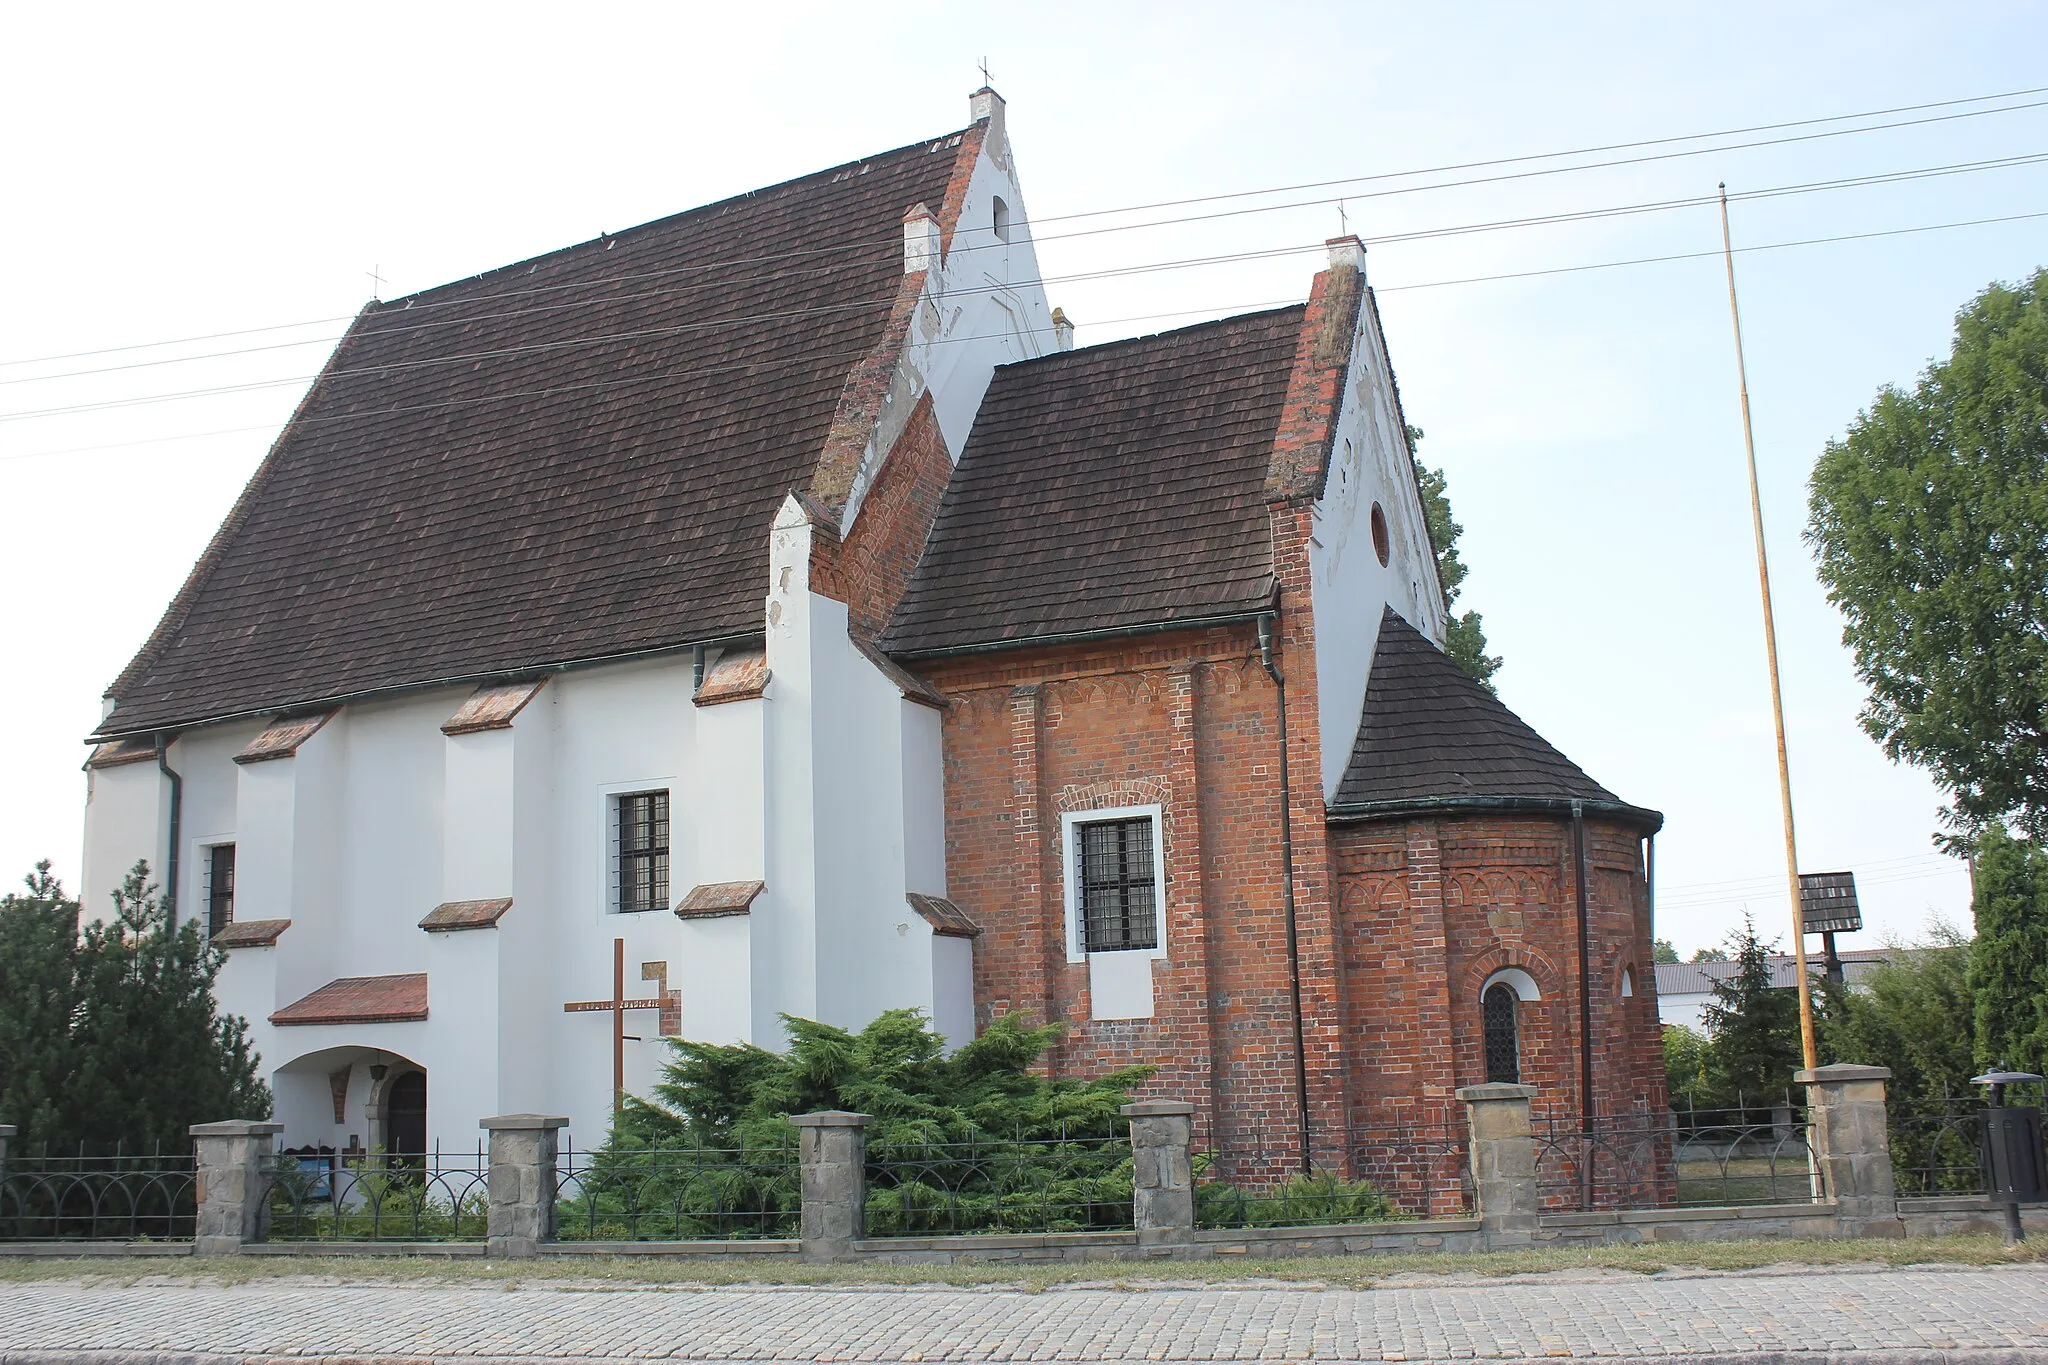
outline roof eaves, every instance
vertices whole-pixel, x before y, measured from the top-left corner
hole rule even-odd
[[[1558,815],[1569,818],[1576,809],[1588,817],[1609,819],[1632,825],[1652,834],[1663,828],[1663,813],[1622,803],[1581,798],[1509,796],[1437,796],[1332,804],[1325,811],[1329,823],[1351,823],[1465,813],[1521,813]]]

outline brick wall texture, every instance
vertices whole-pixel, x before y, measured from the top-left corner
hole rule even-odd
[[[1454,1210],[1464,1116],[1454,1090],[1486,1080],[1479,996],[1490,973],[1513,965],[1535,979],[1542,998],[1518,1006],[1522,1081],[1539,1087],[1538,1114],[1580,1113],[1580,980],[1590,989],[1596,1113],[1662,1113],[1664,1080],[1640,836],[1624,825],[1588,820],[1590,954],[1579,962],[1572,829],[1566,817],[1476,813],[1331,825],[1323,804],[1308,543],[1312,505],[1348,352],[1329,338],[1347,335],[1358,306],[1356,275],[1334,270],[1317,278],[1266,491],[1277,594],[1276,666],[1286,683],[1286,726],[1251,623],[924,659],[916,669],[943,694],[949,897],[984,931],[974,944],[979,1022],[1013,1012],[1066,1025],[1046,1065],[1057,1075],[1086,1076],[1133,1065],[1155,1068],[1139,1095],[1193,1102],[1197,1145],[1217,1157],[1213,1175],[1261,1185],[1298,1171],[1305,1136],[1296,1055],[1306,1064],[1307,1144],[1317,1168],[1417,1189],[1431,1212]],[[1087,963],[1068,962],[1062,813],[1152,803],[1164,809],[1163,956],[1152,963],[1153,1018],[1093,1020]],[[872,639],[901,597],[938,511],[951,468],[927,399],[896,441],[844,543],[820,537],[813,582],[849,605],[854,630]],[[1297,969],[1290,971],[1282,802],[1290,794]],[[1438,1150],[1384,1139],[1421,1133],[1444,1139]],[[1297,972],[1304,1047],[1296,1054],[1294,1002]],[[1360,718],[1342,714],[1327,722],[1354,731]]]

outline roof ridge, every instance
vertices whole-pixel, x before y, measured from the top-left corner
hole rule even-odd
[[[373,302],[368,308],[378,312],[408,306],[431,295],[578,252],[648,230],[668,226],[683,218],[727,208],[751,199],[793,189],[807,182],[865,164],[879,162],[922,149],[931,150],[978,127],[985,119],[968,126],[869,155],[856,158],[768,185],[751,189],[607,233],[438,284],[390,300]]]
[[[1200,322],[1184,326],[1096,343],[1066,351],[1056,351],[995,366],[996,371],[1011,371],[1024,367],[1041,366],[1088,357],[1116,348],[1180,338],[1189,333],[1302,309],[1307,306],[1305,301]]]

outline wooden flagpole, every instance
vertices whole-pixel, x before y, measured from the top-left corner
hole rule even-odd
[[[1741,410],[1747,458],[1750,497],[1760,585],[1776,743],[1799,1012],[1803,1065],[1810,1071],[1818,1065],[1805,939],[1786,734],[1772,600],[1735,278],[1725,183],[1720,188],[1719,202],[1729,296],[1737,359]]]

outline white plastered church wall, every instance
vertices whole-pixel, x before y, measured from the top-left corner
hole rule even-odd
[[[909,891],[943,895],[943,782],[936,711],[903,698],[901,687],[853,644],[845,604],[811,591],[808,572],[814,531],[805,508],[793,497],[786,501],[774,528],[766,618],[770,693],[765,711],[769,820],[767,889],[758,905],[754,984],[756,1040],[779,1047],[782,1013],[858,1030],[887,1008],[917,1008],[938,1022],[943,1001],[948,1040],[956,1046],[972,1034],[971,976],[906,901]]]
[[[850,533],[868,492],[922,396],[929,392],[950,459],[957,464],[996,366],[1034,358],[1056,349],[1051,310],[1044,293],[1000,100],[987,95],[974,102],[977,118],[991,105],[996,112],[970,175],[954,231],[936,269],[929,270],[904,348],[840,520],[840,534]],[[996,226],[999,200],[1008,226],[1000,235]]]
[[[1353,750],[1384,605],[1388,605],[1441,647],[1448,624],[1390,363],[1372,299],[1368,294],[1361,303],[1322,496],[1315,506],[1310,552],[1318,691],[1322,721],[1321,752],[1324,799],[1333,798]],[[1380,565],[1371,529],[1371,508],[1378,504],[1388,525],[1388,564]],[[1332,266],[1353,260],[1363,276],[1364,250],[1348,243],[1332,248]]]

